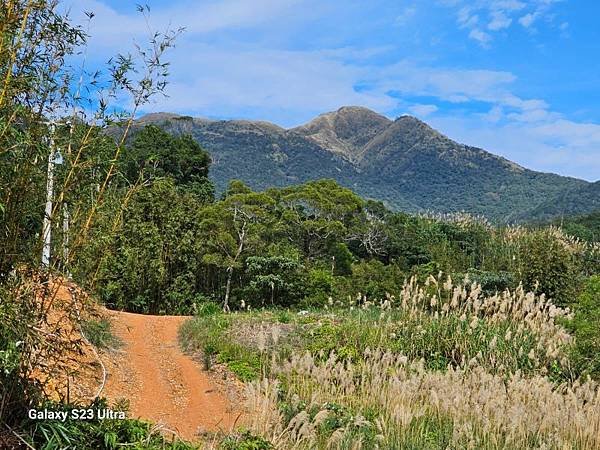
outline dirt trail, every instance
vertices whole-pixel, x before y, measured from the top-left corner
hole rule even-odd
[[[239,416],[239,409],[230,404],[225,394],[211,380],[198,364],[180,350],[177,338],[178,328],[187,318],[179,316],[151,316],[120,312],[112,312],[114,331],[123,342],[122,353],[116,364],[109,368],[109,375],[104,394],[111,400],[126,398],[130,400],[130,416],[142,418],[164,425],[166,429],[171,430],[184,439],[195,440],[199,433],[221,431],[226,432],[231,430]]]

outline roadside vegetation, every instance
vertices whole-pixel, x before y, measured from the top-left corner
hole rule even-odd
[[[164,90],[168,65],[163,59],[163,53],[171,47],[178,32],[156,33],[147,47],[140,46],[137,54],[115,56],[103,70],[93,73],[85,65],[86,24],[74,24],[57,1],[31,1],[17,0],[0,3],[0,448],[57,450],[66,448],[89,449],[112,449],[126,447],[142,449],[184,449],[192,446],[165,437],[155,425],[136,420],[32,420],[27,416],[30,408],[69,411],[76,408],[103,408],[109,406],[99,395],[85,401],[70,397],[77,387],[72,378],[74,371],[89,369],[88,364],[75,368],[72,363],[87,352],[82,328],[99,347],[115,344],[107,323],[90,316],[88,298],[75,296],[72,303],[63,305],[58,293],[64,286],[65,276],[72,271],[80,253],[90,244],[91,231],[102,216],[119,208],[138,183],[126,187],[114,181],[120,178],[116,166],[122,144],[126,138],[128,126],[140,106]],[[52,218],[52,261],[48,266],[40,268],[46,215]],[[116,140],[108,137],[102,130],[116,122],[125,128]],[[53,176],[53,201],[48,213],[44,212],[49,175]],[[128,99],[133,108],[128,113],[110,102],[117,98]],[[126,411],[127,405],[109,405]]]
[[[304,311],[270,310],[224,314],[213,307],[183,325],[180,335],[183,347],[208,358],[211,364],[224,364],[241,379],[251,380],[247,386],[248,427],[246,439],[263,439],[275,448],[457,448],[497,449],[508,448],[565,448],[594,449],[600,445],[600,392],[597,380],[597,352],[591,351],[590,340],[598,338],[597,329],[586,328],[598,318],[586,319],[586,325],[578,323],[578,315],[556,306],[543,297],[520,290],[485,296],[478,284],[430,277],[423,285],[409,279],[400,293],[371,303],[359,297],[343,302],[333,302],[328,308]],[[594,296],[598,305],[597,280],[593,280],[583,297]]]
[[[83,334],[84,334],[91,344],[100,349],[118,349],[122,344],[119,338],[113,333],[111,321],[107,318],[99,318],[97,319],[90,319],[81,323],[81,329]]]

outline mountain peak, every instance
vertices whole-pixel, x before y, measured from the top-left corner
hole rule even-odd
[[[292,130],[312,140],[321,146],[331,151],[342,155],[352,161],[356,160],[364,147],[370,140],[392,123],[390,119],[367,108],[358,106],[344,106],[335,111],[322,114],[308,123]]]
[[[425,133],[440,136],[445,138],[445,136],[440,133],[425,122],[418,118],[410,115],[400,115],[394,122],[396,127],[408,129],[413,130],[418,130]]]

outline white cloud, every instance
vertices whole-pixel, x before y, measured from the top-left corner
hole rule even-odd
[[[488,25],[488,29],[494,31],[498,31],[509,27],[512,23],[512,19],[505,14],[504,12],[500,11],[493,11],[492,14],[492,19]]]
[[[538,13],[529,13],[517,19],[519,22],[523,27],[528,28],[535,22],[538,17]]]
[[[531,29],[532,25],[540,19],[545,17],[549,23],[553,17],[550,11],[553,5],[563,0],[440,0],[440,4],[456,9],[456,20],[459,28],[469,30],[468,36],[485,48],[489,48],[494,33],[509,29],[516,19],[524,28]],[[482,22],[486,23],[487,32],[483,31]]]
[[[410,21],[416,14],[418,9],[414,6],[408,6],[397,16],[395,21],[397,25],[404,25]]]
[[[468,7],[464,7],[459,10],[457,17],[457,20],[461,28],[471,28],[477,26],[479,22],[479,16],[475,14],[472,14],[472,9]]]
[[[172,57],[172,72],[179,74],[167,88],[169,98],[160,100],[159,108],[177,112],[226,117],[240,117],[240,111],[246,111],[247,115],[257,119],[275,120],[284,125],[295,125],[315,114],[349,104],[359,104],[382,111],[391,110],[396,101],[379,90],[358,91],[354,88],[355,84],[367,76],[367,71],[359,65],[349,65],[342,62],[339,54],[331,51],[291,51],[256,49],[226,49],[205,44],[189,44],[178,47]],[[199,67],[194,76],[184,75],[184,67]]]
[[[434,113],[438,111],[439,108],[435,105],[427,104],[416,104],[409,107],[408,110],[413,114],[418,117],[423,118],[427,117]]]
[[[429,120],[433,126],[457,141],[484,148],[489,151],[501,155],[526,167],[536,170],[583,178],[592,181],[599,181],[600,158],[597,150],[600,146],[600,125],[594,124],[577,123],[564,119],[552,119],[536,125],[513,121],[499,123],[482,121],[475,117],[438,114]]]
[[[509,90],[509,85],[516,80],[515,76],[508,72],[483,70],[469,70],[446,68],[440,68],[418,65],[408,61],[404,61],[382,68],[369,70],[367,73],[376,74],[378,78],[377,86],[381,92],[398,91],[405,95],[415,95],[436,97],[441,100],[456,103],[463,103],[471,101],[478,101],[502,104],[517,108],[530,107],[529,103],[535,100],[523,100],[511,94]]]
[[[489,149],[529,168],[594,179],[600,171],[600,125],[575,123],[554,112],[544,100],[518,97],[510,89],[517,77],[508,72],[428,67],[407,61],[381,67],[343,62],[349,51],[292,51],[224,49],[203,44],[192,47],[182,46],[176,50],[173,73],[181,73],[178,67],[197,66],[202,68],[192,77],[178,76],[168,88],[169,98],[160,101],[149,110],[164,110],[202,116],[231,117],[270,120],[285,126],[293,126],[306,122],[317,114],[351,104],[362,105],[393,116],[393,111],[405,110],[430,122],[442,132],[459,141]],[[437,102],[455,102],[467,112],[471,102],[482,102],[491,106],[488,113],[448,113],[439,109]],[[421,96],[434,99],[431,103],[406,104],[403,98]],[[359,91],[354,86],[366,83]]]
[[[469,34],[469,37],[477,41],[482,45],[484,46],[488,44],[491,40],[491,36],[489,34],[478,29],[472,29]]]
[[[227,29],[237,29],[260,25],[284,15],[301,10],[302,3],[310,3],[305,0],[213,0],[188,4],[180,2],[165,8],[151,10],[149,16],[151,30],[163,30],[177,26],[185,27],[187,34],[206,34]],[[132,14],[122,14],[109,7],[100,0],[65,0],[62,6],[73,11],[76,19],[84,20],[84,11],[93,11],[95,16],[91,23],[92,45],[103,48],[108,47],[113,48],[119,45],[128,49],[133,39],[147,39],[150,33],[147,24],[132,7]]]
[[[522,1],[516,0],[498,0],[491,3],[491,7],[500,11],[509,11],[509,12],[522,10],[528,5]]]
[[[498,105],[496,105],[491,108],[489,112],[482,115],[483,120],[493,123],[497,123],[504,118],[504,111],[502,107]]]
[[[221,0],[189,6],[184,22],[179,21],[185,11],[180,6],[151,12],[152,26],[165,27],[171,22],[192,24],[169,55],[172,76],[167,91],[169,97],[157,99],[146,111],[167,111],[200,116],[258,119],[269,120],[284,126],[297,125],[311,119],[314,115],[350,104],[362,105],[392,116],[405,110],[428,120],[441,131],[462,142],[480,146],[503,155],[527,167],[595,179],[600,171],[600,125],[573,122],[554,110],[543,99],[527,98],[515,93],[516,76],[510,72],[493,70],[469,70],[453,67],[438,67],[409,59],[376,65],[371,63],[375,56],[383,56],[390,49],[384,46],[371,48],[335,47],[314,51],[272,46],[261,39],[251,42],[233,39],[227,31],[255,27],[258,34],[294,12],[307,10],[298,6],[313,0],[258,0],[231,15],[227,15],[228,8],[235,8],[242,0]],[[76,8],[91,9],[98,13],[92,33],[95,37],[91,47],[95,55],[129,49],[132,36],[141,40],[146,33],[146,25],[137,16],[121,14],[95,0],[85,0],[85,6],[79,3]],[[466,8],[464,0],[455,0],[453,5],[462,11],[462,23],[478,42],[488,46],[496,31],[510,28],[513,24],[489,26],[494,17],[514,20],[535,10],[532,1],[474,1]],[[451,114],[442,104],[452,102]],[[416,97],[427,99],[415,102],[409,99]],[[207,21],[198,19],[200,14],[207,16]],[[482,103],[488,112],[480,113]]]

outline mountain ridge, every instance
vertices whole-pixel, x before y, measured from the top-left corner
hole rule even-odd
[[[443,213],[463,211],[484,216],[496,222],[511,222],[535,216],[535,209],[572,190],[581,189],[591,184],[584,180],[531,170],[481,148],[457,143],[415,117],[405,115],[393,120],[363,107],[347,106],[318,116],[304,125],[286,129],[266,121],[234,120],[216,120],[165,113],[156,113],[142,117],[135,122],[134,129],[150,124],[157,125],[174,134],[190,134],[210,153],[213,160],[211,175],[218,191],[223,191],[231,178],[241,179],[255,189],[265,189],[272,186],[284,186],[319,178],[332,178],[365,197],[383,201],[390,208],[418,212],[430,211]],[[586,212],[586,205],[575,210]]]

